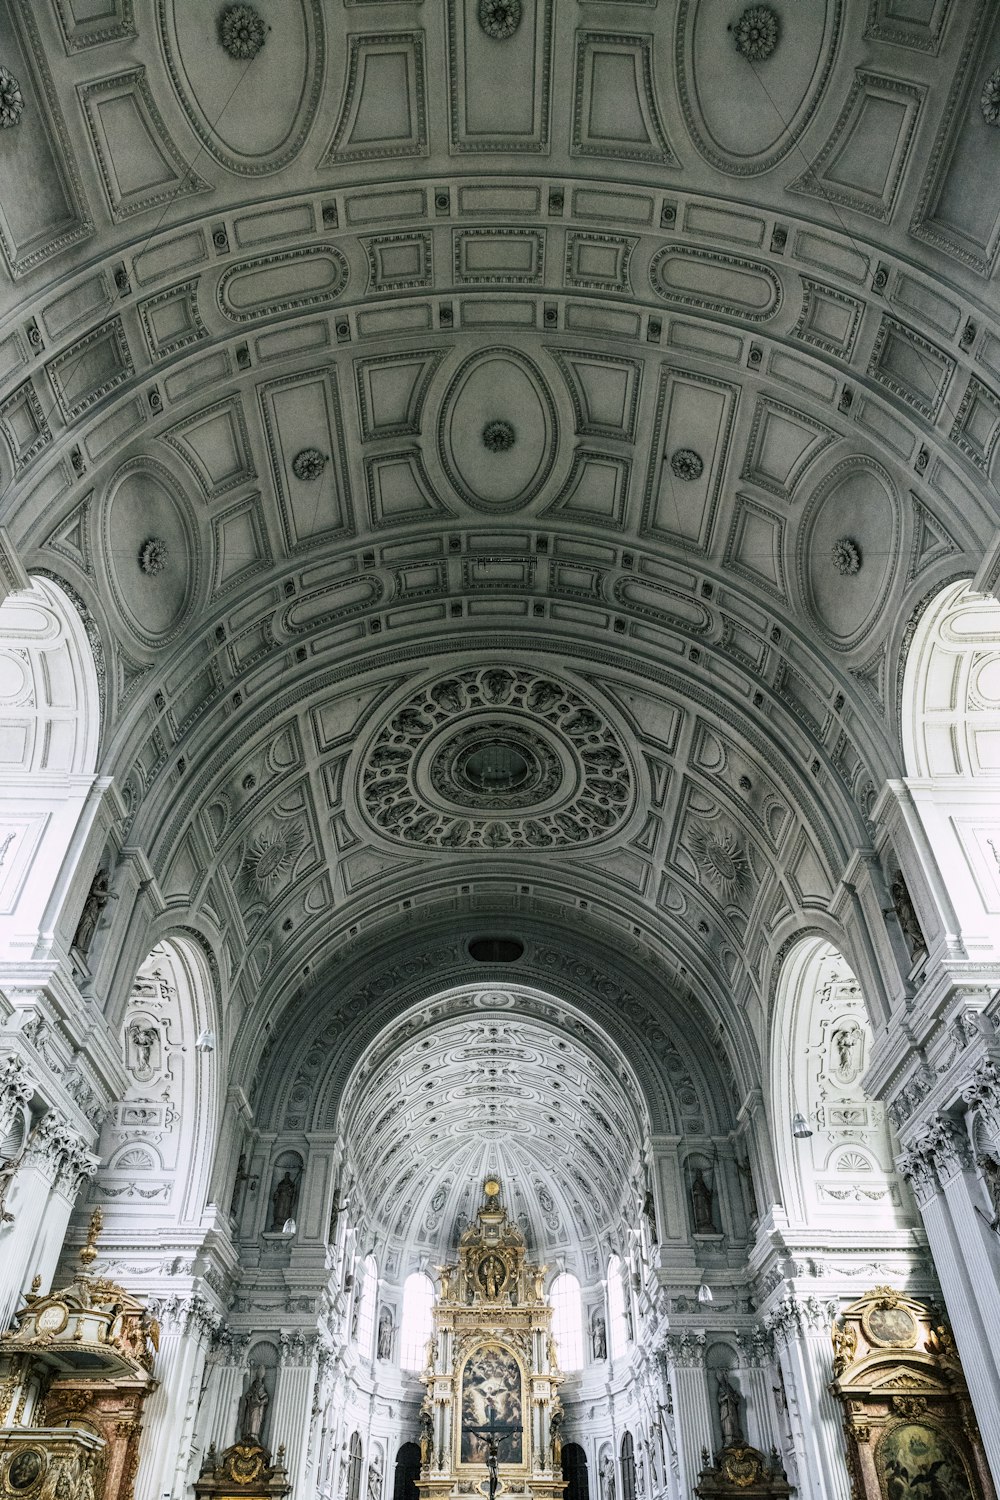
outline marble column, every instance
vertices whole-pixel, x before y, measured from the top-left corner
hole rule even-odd
[[[278,1370],[274,1405],[270,1429],[272,1450],[276,1453],[282,1445],[285,1451],[284,1461],[292,1487],[292,1500],[306,1500],[303,1471],[306,1463],[308,1434],[311,1426],[312,1394],[316,1376],[318,1352],[318,1339],[315,1333],[302,1331],[280,1334],[281,1359]]]
[[[830,1330],[838,1305],[809,1297],[800,1300],[788,1297],[773,1310],[767,1321],[774,1338],[783,1373],[784,1387],[789,1396],[789,1417],[795,1454],[799,1493],[803,1500],[849,1500],[850,1488],[841,1410],[828,1388],[832,1377],[832,1348]]]
[[[237,1429],[240,1399],[247,1373],[246,1355],[249,1337],[223,1329],[213,1340],[206,1357],[207,1377],[196,1424],[195,1447],[203,1455],[212,1445],[220,1453],[233,1443],[238,1435]]]
[[[685,1332],[665,1335],[662,1351],[666,1360],[672,1395],[675,1427],[678,1437],[679,1487],[681,1495],[691,1495],[704,1463],[703,1449],[711,1453],[714,1446],[714,1437],[708,1400],[704,1358],[706,1338],[704,1332]]]
[[[946,1115],[936,1115],[907,1136],[906,1148],[897,1159],[897,1166],[915,1192],[988,1460],[994,1474],[1000,1474],[1000,1358],[994,1333],[1000,1326],[1000,1247],[982,1211],[984,1202],[965,1127]]]
[[[150,1300],[150,1311],[160,1320],[161,1334],[153,1372],[159,1384],[145,1405],[140,1455],[135,1487],[135,1500],[178,1500],[187,1493],[187,1468],[192,1456],[195,1422],[208,1343],[216,1319],[203,1299],[196,1294],[188,1298],[174,1297]]]

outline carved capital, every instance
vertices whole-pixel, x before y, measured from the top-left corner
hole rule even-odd
[[[737,1347],[744,1362],[749,1365],[763,1365],[773,1356],[773,1335],[765,1328],[757,1327],[737,1333],[736,1338]]]
[[[980,1061],[975,1070],[971,1081],[962,1092],[963,1102],[979,1114],[990,1135],[995,1139],[1000,1137],[1000,1070],[992,1059],[986,1058]]]
[[[703,1363],[706,1340],[706,1334],[692,1331],[665,1334],[659,1351],[668,1364],[677,1367],[697,1367]]]
[[[301,1329],[281,1332],[278,1339],[282,1364],[309,1364],[316,1355],[318,1343],[318,1334],[316,1330]]]
[[[22,1059],[14,1054],[8,1054],[0,1064],[0,1133],[6,1134],[19,1111],[28,1104],[34,1091],[34,1081],[24,1065]]]

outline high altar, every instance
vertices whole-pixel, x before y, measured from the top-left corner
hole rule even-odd
[[[492,1447],[498,1490],[509,1496],[531,1496],[538,1500],[561,1500],[565,1486],[561,1470],[562,1408],[558,1393],[560,1380],[551,1331],[552,1311],[541,1290],[546,1267],[527,1263],[524,1238],[501,1204],[499,1182],[491,1178],[484,1183],[484,1200],[474,1223],[460,1236],[458,1264],[441,1267],[441,1295],[434,1308],[434,1329],[424,1381],[427,1388],[421,1412],[421,1500],[490,1491],[490,1460]]]

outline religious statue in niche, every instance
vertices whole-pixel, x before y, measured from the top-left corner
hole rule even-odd
[[[847,1021],[837,1026],[833,1031],[830,1039],[831,1053],[831,1071],[834,1078],[840,1083],[846,1085],[852,1084],[857,1078],[861,1069],[863,1040],[860,1028],[855,1021]]]
[[[243,1398],[242,1416],[240,1425],[241,1437],[246,1442],[260,1442],[270,1396],[265,1380],[265,1370],[263,1364],[257,1364],[254,1368],[251,1382]]]
[[[109,874],[106,868],[101,867],[95,875],[85,901],[72,943],[73,947],[84,957],[88,955],[99,925],[101,916],[111,898]]]
[[[477,1270],[477,1278],[482,1291],[489,1300],[495,1300],[500,1296],[507,1279],[507,1268],[502,1257],[494,1252],[484,1256],[479,1262]]]
[[[658,1242],[654,1195],[651,1190],[647,1189],[644,1195],[642,1212],[648,1224],[651,1243],[655,1246]]]
[[[377,1338],[377,1358],[381,1361],[387,1361],[391,1359],[394,1328],[393,1314],[390,1308],[383,1306],[379,1315]]]
[[[461,1458],[463,1463],[479,1463],[485,1461],[487,1439],[483,1434],[469,1431],[470,1428],[487,1428],[493,1411],[496,1425],[515,1428],[500,1439],[498,1457],[501,1463],[522,1463],[522,1405],[520,1368],[514,1356],[502,1348],[488,1347],[475,1352],[466,1364],[463,1376],[461,1417],[462,1425]]]
[[[382,1454],[377,1449],[369,1465],[367,1491],[368,1489],[368,1500],[381,1500],[382,1495],[383,1481]]]
[[[609,1451],[605,1451],[599,1463],[599,1476],[601,1500],[615,1500],[616,1490],[614,1461]]]
[[[984,1153],[976,1159],[993,1209],[993,1225],[1000,1223],[1000,1161],[990,1153]]]
[[[743,1438],[740,1410],[741,1400],[739,1392],[729,1380],[727,1372],[723,1371],[718,1375],[716,1396],[723,1447],[727,1447],[742,1442]]]
[[[890,895],[899,924],[909,949],[911,960],[915,961],[919,956],[927,953],[927,946],[917,914],[901,871],[897,871],[890,887]]]
[[[298,1186],[290,1171],[286,1169],[282,1178],[278,1181],[271,1198],[272,1212],[270,1232],[281,1232],[288,1221],[293,1219],[298,1195]]]
[[[592,1332],[593,1356],[595,1360],[605,1360],[607,1356],[607,1340],[605,1319],[600,1312],[595,1312],[592,1321]]]
[[[129,1023],[126,1034],[128,1047],[126,1065],[137,1081],[145,1082],[152,1078],[158,1066],[158,1060],[160,1036],[158,1028],[143,1018],[138,1018]]]
[[[714,1218],[714,1196],[712,1188],[705,1180],[702,1168],[698,1166],[694,1173],[690,1190],[695,1234],[718,1234],[718,1230]]]

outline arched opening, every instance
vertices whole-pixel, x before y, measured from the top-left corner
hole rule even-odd
[[[581,1287],[578,1279],[572,1272],[563,1272],[553,1280],[549,1294],[553,1310],[552,1331],[558,1354],[560,1367],[567,1372],[576,1372],[582,1368],[584,1361]]]
[[[349,1442],[346,1484],[346,1492],[347,1500],[360,1500],[363,1455],[362,1450],[362,1440],[359,1432],[355,1430],[351,1434]]]
[[[824,937],[805,937],[787,954],[778,978],[771,1036],[771,1106],[772,1138],[784,1210],[791,1224],[877,1233],[881,1242],[907,1238],[913,1219],[893,1164],[893,1149],[884,1105],[866,1095],[863,1080],[872,1049],[872,1032],[860,985],[841,954]],[[809,1135],[795,1135],[796,1117],[801,1116]]]
[[[427,1356],[427,1347],[432,1331],[432,1311],[434,1300],[434,1285],[426,1273],[417,1271],[410,1274],[404,1283],[400,1335],[400,1365],[406,1371],[416,1372],[424,1368]]]
[[[611,1359],[615,1360],[623,1357],[626,1353],[629,1336],[625,1302],[624,1275],[623,1263],[619,1255],[612,1255],[608,1261],[607,1271],[608,1346]]]
[[[139,966],[118,1027],[120,1059],[129,1085],[102,1126],[99,1148],[103,1163],[89,1188],[87,1214],[99,1204],[105,1219],[104,1241],[128,1240],[139,1226],[198,1226],[207,1207],[221,1111],[218,1007],[211,974],[202,949],[190,938],[176,933],[158,943]]]
[[[367,1255],[363,1263],[352,1331],[353,1338],[359,1352],[365,1358],[372,1358],[375,1326],[375,1314],[378,1286],[378,1267],[374,1255]]]
[[[80,618],[63,590],[48,578],[34,578],[29,588],[8,596],[0,606],[0,944],[0,957],[30,950],[39,934],[52,933],[66,909],[65,943],[69,944],[93,871],[74,881],[74,869],[66,862],[72,848],[81,854],[80,825],[96,811],[90,802],[100,738],[100,695],[94,654]]]
[[[564,1445],[562,1453],[562,1473],[567,1485],[565,1493],[565,1500],[589,1500],[589,1478],[587,1453],[580,1443],[571,1442]]]
[[[420,1447],[416,1442],[405,1442],[398,1448],[395,1463],[392,1500],[418,1500],[417,1481],[420,1475]]]
[[[620,1460],[622,1487],[622,1500],[636,1500],[636,1468],[633,1436],[627,1429],[622,1436],[620,1447]]]
[[[996,952],[1000,941],[1000,600],[977,594],[961,580],[946,586],[922,614],[908,651],[904,673],[902,734],[908,791],[935,857],[949,909],[942,914],[948,925],[952,916],[967,948],[983,957],[987,946]]]

